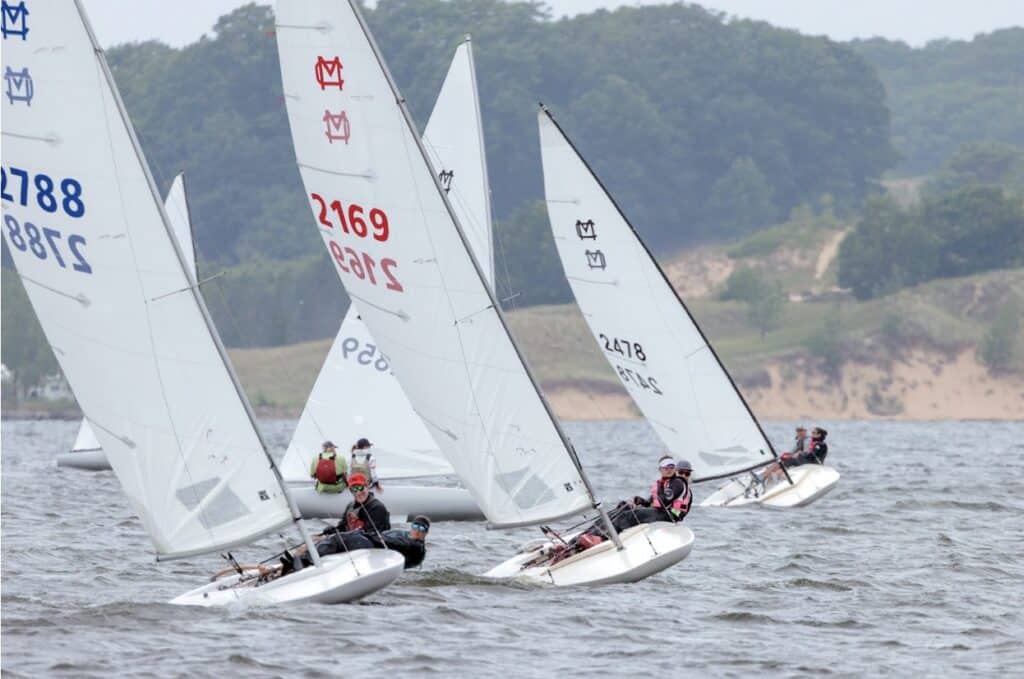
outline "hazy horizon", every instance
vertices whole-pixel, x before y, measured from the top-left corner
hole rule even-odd
[[[1013,26],[1024,26],[1024,4],[1016,0],[993,0],[983,3],[966,4],[955,0],[937,0],[929,3],[927,12],[921,12],[921,3],[915,0],[863,0],[857,4],[843,0],[778,0],[768,3],[758,0],[705,0],[696,4],[737,17],[763,20],[780,27],[794,29],[809,35],[825,35],[840,41],[878,36],[919,46],[938,39],[969,40],[978,34]],[[105,47],[121,43],[157,39],[176,47],[192,43],[209,30],[219,17],[251,0],[209,0],[183,14],[180,6],[157,0],[136,0],[129,5],[120,0],[83,0],[101,44]],[[547,0],[554,17],[571,16],[604,8],[611,9],[626,5],[636,6],[668,3],[663,0]]]

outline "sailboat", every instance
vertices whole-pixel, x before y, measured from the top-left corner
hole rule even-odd
[[[164,204],[165,210],[171,222],[173,232],[185,256],[185,263],[190,266],[193,277],[198,279],[193,240],[184,183],[184,173],[179,173],[173,180]],[[58,455],[56,461],[57,466],[88,471],[103,471],[112,469],[87,419],[83,418],[73,445],[70,451]]]
[[[672,454],[687,459],[692,464],[694,483],[748,474],[779,459],[769,439],[702,330],[626,217],[543,104],[538,114],[546,200],[553,235],[563,268],[586,322],[606,359],[644,416]],[[838,479],[836,470],[819,465],[808,465],[788,471],[788,477],[767,492],[746,492],[748,476],[732,482],[703,503],[731,506],[746,501],[774,507],[809,503],[830,490]]]
[[[256,426],[253,412],[232,368],[165,211],[109,69],[79,1],[57,0],[32,5],[31,15],[20,14],[29,29],[22,39],[4,39],[3,56],[6,72],[19,74],[3,106],[3,236],[47,339],[123,489],[152,543],[159,561],[226,551],[294,524],[316,565],[278,578],[257,577],[243,570],[180,596],[173,603],[212,606],[237,602],[350,601],[390,584],[402,571],[404,557],[389,550],[364,550],[319,557]]]
[[[350,499],[349,493],[331,494],[317,493],[310,482],[310,464],[325,439],[344,446],[361,438],[370,439],[384,489],[380,496],[394,515],[425,514],[436,520],[482,520],[484,516],[466,489],[443,485],[407,482],[454,476],[454,471],[392,375],[390,363],[368,331],[354,303],[349,308],[311,392],[280,468],[304,517],[340,517]],[[422,139],[460,221],[467,226],[467,234],[492,286],[494,279],[492,231],[486,163],[471,44],[468,37],[457,47]],[[342,140],[328,140],[329,146]]]
[[[552,568],[532,568],[520,553],[487,574],[541,583],[570,584],[634,581],[682,560],[692,548],[694,534],[680,523],[645,524],[618,535],[594,494],[573,447],[550,408],[508,328],[498,302],[416,130],[406,106],[354,1],[321,0],[301,3],[279,2],[276,8],[278,44],[287,109],[299,167],[317,228],[345,287],[390,363],[407,397],[493,527],[533,526],[594,511],[610,539]],[[345,112],[352,133],[348,144],[341,148],[324,143],[321,118]],[[328,214],[317,197],[341,207]],[[354,215],[365,221],[356,229]]]

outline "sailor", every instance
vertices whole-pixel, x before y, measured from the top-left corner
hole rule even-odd
[[[322,445],[322,450],[312,462],[310,468],[310,476],[315,479],[315,488],[317,492],[334,494],[343,492],[347,487],[347,464],[343,456],[338,454],[336,446],[330,441],[325,441]]]
[[[350,466],[353,473],[357,472],[363,474],[369,481],[369,488],[378,492],[382,492],[382,487],[376,471],[376,460],[371,451],[372,444],[367,438],[360,438],[352,447],[350,453],[351,453]]]
[[[313,538],[316,543],[317,552],[322,556],[359,549],[379,548],[384,541],[382,535],[391,529],[389,512],[384,504],[369,491],[366,478],[361,473],[353,473],[348,476],[348,488],[352,494],[353,498],[344,511],[342,518],[336,526],[328,528]],[[290,554],[286,552],[281,559],[284,574],[312,563],[304,545],[300,546]]]
[[[369,533],[377,534],[391,529],[389,512],[383,502],[376,498],[370,490],[367,478],[362,473],[356,472],[349,475],[348,487],[354,498],[346,508],[342,518],[336,528],[324,532],[331,533],[336,531],[347,532],[359,530]]]
[[[827,430],[816,426],[812,431],[811,436],[811,444],[809,449],[805,455],[806,463],[812,463],[823,464],[828,452],[828,446],[825,442],[827,435]]]
[[[423,515],[419,515],[413,518],[408,531],[402,530],[389,530],[382,533],[380,541],[374,538],[377,536],[369,535],[370,539],[381,547],[393,550],[402,554],[405,559],[404,569],[408,569],[418,566],[423,562],[426,552],[425,539],[429,531],[430,523],[429,518]]]
[[[823,464],[828,448],[824,441],[828,433],[819,427],[812,428],[811,440],[809,446],[806,441],[806,428],[798,427],[796,431],[796,437],[794,449],[783,454],[777,463],[768,466],[761,477],[764,482],[783,477],[783,468],[789,468],[801,466],[807,464]]]
[[[681,459],[678,464],[671,456],[666,455],[659,459],[660,478],[653,484],[649,498],[634,497],[632,505],[620,507],[612,522],[618,532],[639,524],[661,521],[679,522],[689,513],[692,500],[692,494],[688,478],[693,469],[688,461]]]

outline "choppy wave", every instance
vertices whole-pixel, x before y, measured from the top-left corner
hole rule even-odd
[[[984,440],[991,449],[1023,451],[1024,426],[1001,423],[830,423],[833,460],[844,476],[834,492],[810,507],[781,511],[695,509],[687,520],[697,536],[693,552],[684,563],[638,584],[561,590],[479,577],[533,536],[532,530],[488,531],[478,524],[434,524],[425,567],[406,573],[397,583],[356,605],[184,609],[166,604],[169,599],[202,583],[221,565],[215,557],[155,565],[149,542],[111,475],[61,471],[60,483],[52,483],[52,455],[73,441],[76,422],[3,422],[3,474],[3,676],[300,676],[450,674],[478,677],[613,676],[642,673],[724,676],[983,674],[1024,674],[1024,624],[1019,599],[1024,570],[1020,485],[1006,480],[1024,478],[1024,455],[1000,456],[999,465],[978,464],[970,442]],[[644,491],[662,446],[644,423],[574,424],[570,430],[599,493],[609,502]],[[294,423],[277,422],[266,427],[270,440],[283,450]],[[249,560],[277,550],[270,540],[236,556]],[[769,427],[776,440],[786,440],[788,425]],[[698,500],[715,489],[703,485],[696,490]]]

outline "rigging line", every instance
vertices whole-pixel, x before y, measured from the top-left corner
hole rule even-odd
[[[618,279],[611,281],[602,281],[590,279],[583,278],[574,276],[566,276],[567,279],[595,285],[603,285],[615,287],[619,287],[619,283]]]
[[[374,303],[364,298],[349,292],[348,294],[351,299],[357,300],[362,304],[376,309],[380,311],[394,316],[405,322],[411,321],[411,316],[403,310],[395,311]]]
[[[194,287],[190,285],[158,296],[150,299],[149,301],[153,302],[184,292],[190,291],[201,286],[206,283],[226,275],[227,271],[223,271],[198,281]]]
[[[325,31],[330,30],[331,25],[325,22],[321,22],[323,23],[310,25],[286,24],[275,23],[274,26],[275,30],[283,29],[300,30],[310,30]]]
[[[171,430],[181,466],[189,482],[189,491],[193,494],[195,505],[201,517],[200,524],[207,533],[211,542],[216,542],[216,537],[211,527],[213,525],[206,513],[205,505],[198,493],[196,480],[192,477],[174,418],[171,415],[171,409],[159,360],[150,307],[145,298],[144,288],[132,232],[125,218],[128,212],[120,182],[114,182],[113,186],[117,194],[125,229],[124,232],[130,249],[135,275],[146,320],[146,328],[152,354],[152,361],[161,397],[164,403],[164,414]],[[113,142],[110,113],[107,107],[106,97],[100,97],[105,122],[108,131],[107,142],[111,162],[115,169],[115,175],[120,176],[119,165]],[[96,89],[102,93],[105,79],[100,62],[103,52],[96,50],[94,63],[98,78]],[[116,120],[125,126],[126,122],[119,113]],[[141,165],[144,161],[136,152],[136,162]],[[113,87],[108,82],[107,87]]]
[[[126,436],[117,434],[113,431],[102,424],[91,418],[85,418],[88,419],[91,426],[98,428],[104,431],[119,440],[131,449],[135,449],[137,446],[133,440]]]
[[[31,135],[26,135],[4,131],[1,136],[32,141],[42,141],[51,144],[59,143],[60,139],[58,136],[43,137]]]
[[[30,282],[37,286],[47,290],[63,297],[70,299],[79,303],[84,307],[90,307],[91,301],[82,292],[75,295],[70,294],[36,280],[23,274],[18,274],[22,280]]]
[[[355,173],[336,171],[312,165],[300,161],[296,163],[298,167],[308,169],[317,172],[338,176],[361,178],[372,180],[376,178],[376,175],[370,170],[360,173]]]

